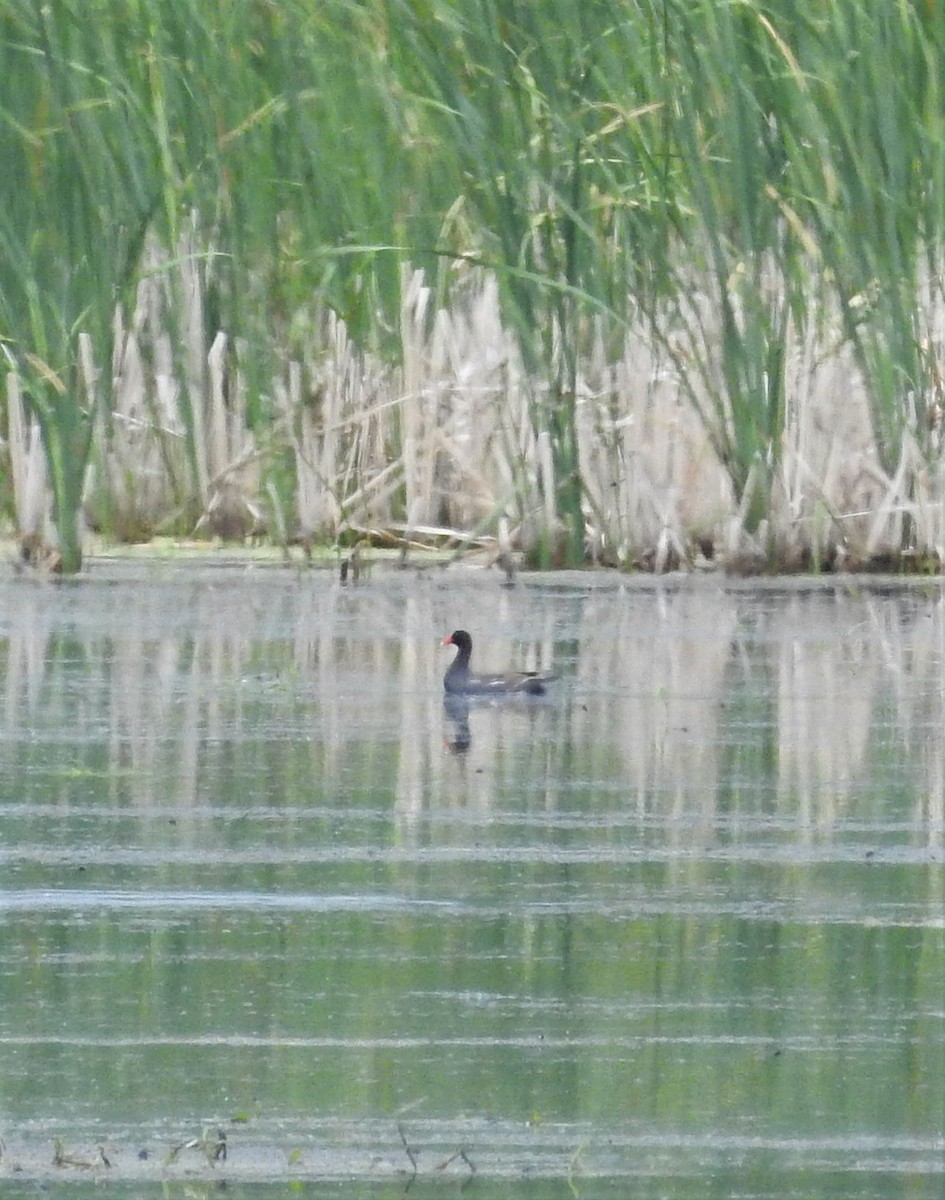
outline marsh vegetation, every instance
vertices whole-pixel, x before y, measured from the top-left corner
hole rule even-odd
[[[141,539],[156,531],[332,541],[388,533],[488,535],[542,565],[595,561],[662,568],[708,556],[748,567],[939,566],[943,558],[942,365],[945,352],[945,95],[941,80],[945,23],[936,0],[880,6],[867,0],[577,2],[310,0],[115,5],[101,0],[13,1],[0,15],[1,155],[10,181],[0,219],[0,315],[10,476],[3,507],[29,547],[55,540],[66,571],[81,565],[83,521],[117,539]]]

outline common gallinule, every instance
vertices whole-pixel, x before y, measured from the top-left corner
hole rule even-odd
[[[470,634],[464,630],[457,630],[442,639],[442,645],[454,645],[457,649],[457,654],[444,676],[444,686],[447,693],[463,695],[499,695],[517,693],[543,695],[547,684],[557,679],[557,675],[534,672],[524,672],[490,675],[474,674],[470,669],[470,657],[472,649],[472,640]]]

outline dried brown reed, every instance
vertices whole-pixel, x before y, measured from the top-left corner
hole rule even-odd
[[[346,529],[444,532],[459,540],[495,536],[506,521],[511,546],[523,551],[556,533],[555,478],[548,434],[535,428],[527,397],[543,384],[526,378],[514,339],[502,322],[495,278],[467,268],[458,272],[448,306],[434,307],[434,296],[420,271],[404,271],[399,365],[354,345],[340,317],[317,305],[299,317],[304,353],[283,360],[271,383],[270,422],[262,440],[248,427],[243,350],[219,331],[207,347],[205,300],[194,253],[179,255],[180,277],[172,289],[157,268],[141,281],[131,319],[116,311],[111,412],[98,424],[86,505],[91,520],[121,539],[163,528],[206,528],[236,538],[268,523],[274,533],[281,524],[310,541],[337,539]],[[784,438],[768,449],[771,484],[766,521],[752,536],[745,531],[753,477],[738,504],[719,454],[717,396],[721,332],[693,288],[699,320],[633,324],[615,358],[598,331],[578,372],[577,422],[589,558],[613,564],[643,563],[659,571],[712,556],[809,567],[865,564],[908,546],[924,560],[945,560],[945,472],[942,439],[917,428],[906,435],[895,472],[886,474],[871,425],[865,382],[835,313],[816,313],[805,326],[786,325]],[[19,529],[29,531],[41,520],[45,482],[35,427],[25,427],[15,375],[8,384],[10,449]],[[290,516],[277,511],[271,471],[287,450],[294,465],[293,491],[282,499]],[[930,290],[925,323],[942,353],[943,300]],[[183,303],[173,327],[184,330],[184,353],[177,356],[168,307],[174,295]],[[86,387],[95,386],[88,341],[83,346]]]
[[[8,442],[14,501],[20,533],[24,539],[39,537],[44,539],[50,536],[50,498],[48,492],[46,466],[39,425],[36,419],[28,419],[25,411],[19,378],[13,371],[7,375],[6,397],[8,420]]]

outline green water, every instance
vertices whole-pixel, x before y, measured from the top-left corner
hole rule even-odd
[[[507,592],[487,575],[393,573],[344,591],[326,574],[109,567],[69,587],[0,584],[5,689],[0,716],[0,1188],[11,1197],[47,1185],[133,1195],[182,1194],[226,1180],[230,1194],[387,1195],[570,1196],[939,1197],[945,1184],[945,649],[942,587],[727,587],[713,580],[632,584],[592,575],[531,579]],[[555,667],[561,677],[552,697],[443,711],[441,635],[461,624],[472,630],[481,666]],[[222,1130],[228,1154],[209,1164]]]

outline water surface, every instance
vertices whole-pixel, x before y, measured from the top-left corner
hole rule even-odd
[[[0,581],[0,633],[5,687],[0,723],[0,1179],[11,1197],[50,1182],[150,1196],[224,1178],[235,1196],[288,1187],[321,1195],[441,1195],[443,1186],[481,1196],[939,1197],[945,1184],[945,641],[941,584],[868,586],[857,580],[753,586],[700,579],[635,581],[592,574],[526,578],[507,591],[488,573],[391,570],[346,590],[325,572],[107,565],[61,586]],[[469,627],[481,667],[555,668],[562,677],[551,697],[443,709],[441,635]]]

